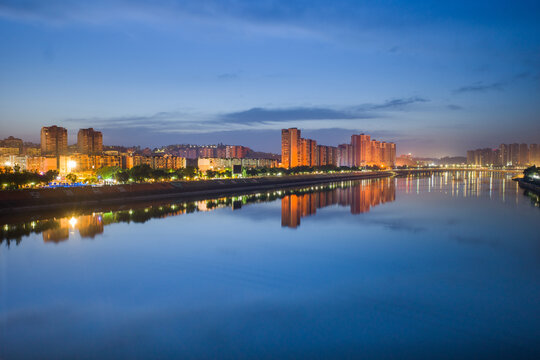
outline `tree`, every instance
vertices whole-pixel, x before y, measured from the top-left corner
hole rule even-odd
[[[48,183],[57,178],[58,174],[59,174],[58,171],[54,170],[48,170],[44,175],[44,179],[46,183]]]
[[[121,170],[114,175],[115,180],[121,183],[125,183],[129,181],[130,175],[127,171],[123,170]]]
[[[75,183],[77,180],[77,176],[75,174],[71,173],[68,174],[64,177],[72,183]]]
[[[169,178],[170,174],[170,173],[165,170],[161,169],[156,169],[152,171],[151,177],[156,180],[164,180]]]
[[[144,165],[138,165],[133,167],[130,171],[130,176],[134,181],[141,182],[146,181],[146,179],[151,178],[152,174],[152,170],[150,166],[146,164],[142,164]]]
[[[97,176],[102,178],[103,179],[113,179],[115,174],[120,171],[121,171],[121,168],[117,166],[106,166],[97,170],[96,173]]]

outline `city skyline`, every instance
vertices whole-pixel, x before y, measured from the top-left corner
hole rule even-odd
[[[394,3],[339,1],[329,5],[315,0],[307,7],[294,2],[251,3],[246,1],[168,2],[50,2],[28,1],[24,3],[10,2],[0,4],[0,30],[5,36],[1,61],[0,122],[3,137],[10,135],[37,143],[39,134],[31,130],[45,124],[56,124],[69,130],[69,143],[75,142],[75,129],[91,127],[106,134],[104,145],[138,145],[154,147],[183,143],[237,143],[263,151],[279,152],[279,128],[301,127],[305,136],[321,143],[338,144],[347,142],[350,133],[367,133],[399,144],[401,153],[414,153],[420,156],[464,155],[463,150],[503,143],[535,143],[540,131],[538,95],[540,26],[538,21],[539,3],[525,1],[508,7],[504,1],[473,4],[458,1],[450,3],[398,2]]]

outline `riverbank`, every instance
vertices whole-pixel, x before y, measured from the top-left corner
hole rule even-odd
[[[518,182],[520,187],[534,192],[540,195],[540,185],[526,181],[524,178],[517,179]]]
[[[195,197],[228,195],[250,191],[274,189],[297,186],[302,186],[327,182],[381,178],[392,176],[391,172],[382,171],[378,172],[363,172],[289,176],[210,180],[186,181],[134,184],[93,187],[42,189],[17,190],[0,192],[0,214],[41,210],[50,210],[64,207],[83,206],[96,206],[100,205],[173,198],[178,199],[190,199]]]

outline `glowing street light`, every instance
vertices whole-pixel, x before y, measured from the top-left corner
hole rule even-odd
[[[69,174],[72,170],[73,169],[77,167],[77,165],[76,161],[72,160],[68,160],[67,163],[67,169]]]

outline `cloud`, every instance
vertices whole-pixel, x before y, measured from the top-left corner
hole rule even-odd
[[[219,80],[234,80],[238,78],[239,78],[240,74],[236,72],[232,72],[230,73],[226,73],[220,74],[217,76]]]
[[[504,90],[508,86],[518,81],[523,80],[529,79],[533,76],[531,72],[527,71],[523,71],[512,76],[504,80],[496,82],[485,84],[482,82],[477,82],[470,85],[463,86],[453,91],[454,94],[457,94],[471,92],[478,92],[499,91]]]
[[[190,134],[211,133],[222,131],[253,130],[254,127],[264,125],[264,129],[278,128],[293,123],[313,121],[322,126],[317,128],[328,128],[328,121],[336,121],[335,125],[343,128],[348,127],[347,122],[351,122],[351,128],[358,128],[360,124],[356,120],[385,118],[389,116],[387,112],[404,111],[414,104],[429,101],[419,97],[393,99],[379,104],[367,104],[340,108],[326,107],[306,107],[268,108],[258,107],[240,111],[221,114],[204,114],[175,111],[159,112],[152,114],[110,117],[71,118],[64,120],[69,127],[85,126],[92,126],[98,129],[117,130],[117,129],[142,131],[146,133]]]
[[[461,110],[464,108],[461,106],[453,104],[449,104],[448,106],[447,104],[447,108],[451,110]]]
[[[295,121],[324,120],[347,120],[370,119],[378,118],[383,116],[378,112],[405,110],[405,108],[413,104],[426,102],[430,100],[419,97],[411,97],[407,98],[402,98],[392,99],[380,104],[368,104],[345,107],[340,109],[327,107],[302,107],[280,108],[252,108],[248,110],[230,113],[221,115],[218,121],[237,124],[253,125],[264,123],[273,123]]]
[[[381,104],[369,104],[358,107],[358,109],[363,111],[378,110],[397,110],[402,109],[407,106],[417,103],[422,103],[429,102],[429,100],[421,97],[410,97],[408,98],[398,98],[389,100]]]
[[[147,115],[140,115],[113,117],[106,117],[100,118],[96,117],[90,118],[72,118],[64,120],[69,124],[92,124],[93,127],[100,129],[130,129],[147,130],[154,133],[179,131],[188,132],[203,132],[207,130],[207,126],[204,125],[204,119],[199,115],[180,112],[158,112],[158,113]]]
[[[301,121],[310,120],[332,120],[330,119],[342,120],[364,118],[367,116],[356,113],[346,111],[327,108],[321,108],[315,107],[311,108],[305,107],[299,107],[295,108],[270,109],[266,108],[254,108],[243,111],[225,114],[220,117],[219,121],[231,122],[231,123],[254,124],[273,122]]]
[[[504,87],[508,84],[505,82],[496,82],[488,84],[485,84],[481,82],[478,82],[471,85],[464,86],[454,90],[453,93],[458,94],[470,92],[486,92],[490,91],[497,90],[499,91],[504,89]]]
[[[325,34],[312,26],[306,26],[294,13],[300,14],[303,9],[293,7],[234,0],[211,0],[202,2],[198,0],[170,1],[135,0],[127,2],[120,0],[98,0],[83,2],[76,0],[50,0],[46,1],[34,0],[19,1],[15,0],[5,0],[0,3],[0,18],[6,18],[18,21],[35,22],[56,26],[67,26],[75,24],[95,25],[116,24],[123,21],[154,26],[162,28],[197,24],[205,27],[212,26],[222,29],[234,29],[239,30],[243,33],[258,34],[277,37],[294,38],[326,39]]]

